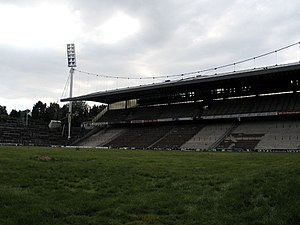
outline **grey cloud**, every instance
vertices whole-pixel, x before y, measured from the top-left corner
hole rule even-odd
[[[77,0],[66,0],[73,12],[79,12],[84,35],[89,36],[93,29],[103,23],[117,12],[122,12],[139,20],[141,27],[140,31],[118,43],[109,45],[93,42],[84,38],[76,40],[78,69],[103,74],[141,76],[140,72],[147,69],[155,75],[181,73],[229,63],[250,57],[282,47],[288,44],[300,41],[300,16],[298,12],[300,2],[295,0],[268,0],[264,1],[250,0],[211,1],[207,0],[111,0],[105,1],[91,0],[87,1]],[[10,97],[26,95],[27,97],[40,95],[44,97],[56,99],[60,97],[56,89],[63,89],[68,73],[66,65],[65,45],[60,50],[50,49],[19,49],[8,46],[0,46],[0,74],[1,78],[0,89],[0,95]],[[137,81],[132,82],[120,81],[113,81],[109,86],[104,79],[101,89],[110,88],[114,85],[128,86],[142,84]],[[21,6],[37,4],[41,1],[11,1],[12,4],[21,4]],[[59,4],[63,2],[58,0],[53,2]],[[8,87],[13,87],[8,95]],[[78,73],[76,77],[85,76]],[[267,59],[272,63],[272,59]]]

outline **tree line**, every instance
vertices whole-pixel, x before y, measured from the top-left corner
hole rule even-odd
[[[58,103],[53,102],[48,105],[40,101],[36,102],[31,110],[22,110],[24,111],[14,109],[8,114],[6,106],[0,106],[0,115],[12,117],[17,118],[25,118],[26,114],[30,115],[30,119],[34,120],[38,120],[42,122],[48,123],[52,120],[59,120],[63,123],[67,123],[67,119],[69,111],[69,106],[70,105],[66,104],[61,107]],[[77,101],[72,103],[72,123],[76,126],[80,126],[82,122],[89,121],[94,117],[106,107],[105,105],[98,105],[100,106],[95,105],[91,107],[84,101]]]

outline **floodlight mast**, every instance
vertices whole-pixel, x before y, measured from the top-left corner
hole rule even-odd
[[[71,43],[73,44],[67,44],[67,51],[68,67],[70,67],[70,90],[69,97],[72,98],[73,94],[73,81],[74,67],[76,67],[75,47],[75,44]],[[71,139],[71,131],[72,113],[72,101],[70,101],[69,104],[68,125],[68,139]]]

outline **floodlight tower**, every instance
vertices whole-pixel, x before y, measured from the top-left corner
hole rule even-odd
[[[75,44],[71,43],[73,44],[67,44],[67,51],[68,67],[70,67],[70,92],[69,97],[72,98],[73,86],[73,81],[74,67],[76,67],[75,47]],[[68,139],[72,138],[71,137],[71,130],[72,112],[72,102],[70,99],[69,106],[68,123]]]

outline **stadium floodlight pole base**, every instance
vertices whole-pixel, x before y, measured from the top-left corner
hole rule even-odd
[[[71,139],[71,130],[72,114],[72,101],[69,102],[69,107],[68,122],[68,139]],[[75,68],[71,67],[70,72],[70,95],[69,93],[70,98],[72,98],[73,84],[73,79],[74,69]]]

